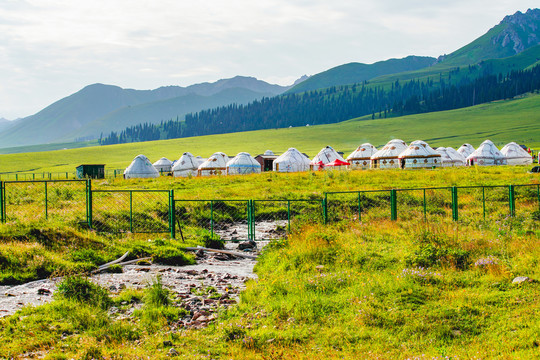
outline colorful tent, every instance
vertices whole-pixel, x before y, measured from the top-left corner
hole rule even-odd
[[[198,176],[224,175],[226,174],[226,165],[229,160],[226,154],[220,152],[215,153],[205,161],[198,167]]]
[[[399,168],[399,163],[398,156],[407,148],[407,144],[403,141],[399,139],[393,139],[387,143],[384,147],[371,156],[371,168],[379,168],[383,169],[388,168]]]
[[[133,178],[155,178],[159,177],[159,173],[154,167],[147,157],[141,154],[135,157],[131,164],[125,169],[124,174],[124,178],[128,179]]]
[[[155,162],[153,165],[159,173],[167,173],[171,172],[172,166],[172,162],[168,159],[164,157],[162,157],[162,158]]]
[[[401,153],[398,157],[400,163],[400,167],[404,169],[427,168],[442,167],[441,155],[434,150],[425,142],[420,140],[416,140],[410,144],[408,148]]]
[[[297,172],[308,171],[310,167],[310,159],[302,154],[297,149],[293,148],[289,148],[287,151],[274,160],[273,165],[273,171],[280,172]]]
[[[529,165],[533,163],[532,156],[528,152],[515,142],[511,142],[503,147],[500,152],[506,157],[507,163],[509,165]]]
[[[196,176],[199,164],[196,158],[190,152],[185,152],[175,163],[172,169],[173,175],[175,177],[181,177]]]
[[[226,164],[227,175],[237,175],[244,174],[261,173],[261,167],[260,163],[255,160],[249,153],[245,152],[239,153],[232,159]]]
[[[350,164],[349,169],[370,169],[371,156],[375,154],[377,150],[374,146],[369,143],[365,143],[361,145],[347,157],[346,161],[347,160]]]
[[[333,161],[324,165],[323,165],[325,169],[330,170],[328,169],[343,170],[345,169],[348,168],[346,167],[352,165],[349,162],[338,159],[337,159]]]
[[[320,164],[324,165],[329,163],[337,159],[344,161],[344,159],[330,146],[326,146],[313,158],[311,162],[311,166],[310,166],[312,170],[320,170],[324,167]]]
[[[490,140],[485,140],[474,152],[467,157],[467,164],[470,165],[490,166],[493,165],[506,165],[507,163],[506,158]]]

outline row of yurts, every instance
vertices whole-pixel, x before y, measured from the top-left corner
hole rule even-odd
[[[382,149],[378,150],[372,145],[367,143],[361,145],[345,159],[330,146],[325,147],[311,160],[304,154],[292,147],[278,157],[268,150],[262,156],[273,160],[272,170],[278,172],[298,172],[311,170],[332,169],[338,169],[401,168],[405,169],[476,165],[524,165],[533,163],[532,156],[519,145],[514,142],[505,145],[501,151],[490,140],[486,140],[475,150],[471,144],[464,144],[457,150],[450,147],[440,147],[433,150],[426,142],[419,140],[413,142],[408,146],[403,140],[395,139],[388,142]],[[260,173],[263,166],[248,153],[242,152],[231,159],[224,153],[220,152],[215,153],[207,159],[186,152],[174,163],[164,157],[152,164],[145,155],[138,155],[124,172],[124,178],[140,178],[157,177],[162,173],[167,173],[177,177],[220,175],[225,174],[230,175]]]

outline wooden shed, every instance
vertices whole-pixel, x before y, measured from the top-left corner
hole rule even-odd
[[[79,179],[88,178],[101,179],[105,178],[104,164],[83,164],[76,167],[76,177]]]
[[[273,161],[279,157],[272,152],[273,151],[267,150],[264,154],[260,154],[255,157],[255,159],[261,166],[261,170],[262,172],[267,171],[272,171],[273,169]]]

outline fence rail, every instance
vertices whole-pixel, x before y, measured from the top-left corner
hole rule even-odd
[[[465,186],[326,192],[321,199],[217,199],[197,200],[175,199],[174,190],[126,190],[92,189],[92,180],[56,180],[0,181],[0,222],[58,220],[85,226],[96,231],[111,233],[168,233],[174,239],[179,231],[182,238],[207,236],[220,238],[224,240],[269,240],[283,237],[307,223],[316,224],[325,224],[338,221],[350,221],[365,222],[386,219],[394,221],[417,219],[427,222],[438,221],[442,218],[465,222],[490,221],[510,216],[523,215],[525,211],[540,211],[540,184]]]

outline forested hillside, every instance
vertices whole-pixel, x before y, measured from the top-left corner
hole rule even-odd
[[[424,81],[413,80],[402,83],[395,81],[388,90],[382,86],[370,87],[367,82],[350,86],[335,87],[298,94],[292,94],[255,101],[245,106],[235,104],[187,115],[185,121],[171,120],[156,125],[144,124],[128,128],[119,133],[112,132],[109,136],[100,139],[101,145],[165,139],[254,130],[334,123],[370,114],[379,118],[446,110],[461,108],[496,100],[507,99],[540,89],[540,64],[528,70],[513,71],[507,74],[487,75],[476,78],[469,78],[466,73],[475,71],[474,66],[463,69],[457,68],[448,74],[448,78],[428,79]],[[452,76],[459,76],[460,80],[458,84],[451,84]]]

